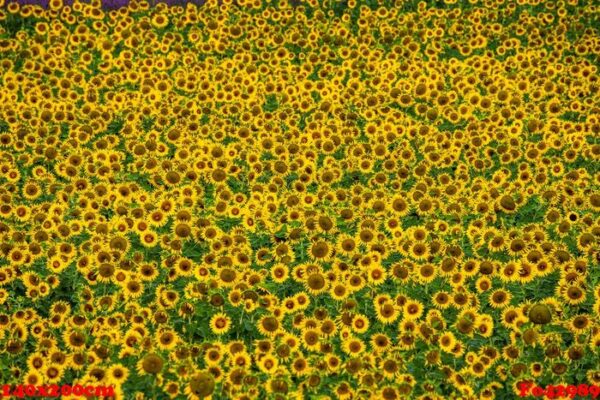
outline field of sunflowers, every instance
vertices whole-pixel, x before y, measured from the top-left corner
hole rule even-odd
[[[36,5],[0,0],[0,385],[92,384],[114,386],[114,399],[518,399],[520,385],[600,385],[600,9],[594,1],[560,0],[346,0],[340,1],[230,0],[189,3],[48,1]]]

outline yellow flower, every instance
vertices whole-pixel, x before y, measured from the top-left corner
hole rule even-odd
[[[352,321],[352,327],[353,331],[359,334],[365,333],[369,328],[370,324],[369,319],[364,315],[356,314],[358,315],[355,315]]]
[[[303,346],[309,351],[315,351],[319,349],[320,345],[320,336],[319,332],[315,329],[306,329],[302,331],[301,337]]]
[[[453,333],[451,332],[446,332],[440,336],[438,342],[440,346],[441,349],[446,352],[451,352],[454,347],[456,343],[456,339]]]
[[[157,345],[160,350],[172,350],[178,344],[179,340],[177,333],[169,329],[158,331],[155,335],[155,341]],[[213,326],[211,323],[211,328]]]
[[[356,337],[350,336],[342,341],[342,350],[349,356],[356,356],[362,354],[366,349],[366,347],[362,340]]]
[[[169,22],[169,18],[165,15],[163,13],[157,12],[152,18],[152,25],[156,28],[161,29],[167,26]]]
[[[275,264],[271,269],[271,276],[274,282],[275,282],[279,284],[287,280],[287,279],[289,275],[289,269],[286,265],[282,264]]]
[[[404,304],[403,309],[403,315],[405,319],[414,320],[419,319],[423,312],[423,305],[419,301],[413,300],[409,300]]]
[[[386,303],[376,306],[375,308],[377,320],[385,324],[391,324],[397,319],[400,314],[399,312],[399,308],[390,302],[384,302]]]
[[[127,379],[129,375],[129,370],[119,363],[117,363],[110,366],[107,371],[107,379],[112,383],[116,385],[120,385],[124,383]]]
[[[276,370],[279,364],[277,358],[272,355],[268,354],[260,358],[257,364],[258,368],[264,373],[269,374]]]
[[[218,335],[222,335],[226,333],[230,330],[231,326],[231,319],[227,314],[223,313],[217,313],[211,317],[209,324],[210,328],[213,333]]]

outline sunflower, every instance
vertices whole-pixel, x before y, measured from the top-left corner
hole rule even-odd
[[[297,351],[300,345],[300,342],[297,336],[294,335],[289,333],[285,333],[281,338],[281,342],[285,344],[289,347],[292,352]]]
[[[347,287],[350,291],[351,292],[357,292],[364,288],[366,284],[366,280],[362,278],[359,274],[353,274],[348,277],[346,284],[347,282]]]
[[[23,186],[22,191],[23,196],[26,200],[31,201],[35,200],[36,199],[42,195],[43,193],[42,189],[38,183],[34,182],[28,182]]]
[[[392,197],[390,207],[391,209],[397,217],[402,217],[406,215],[410,211],[409,204],[404,197],[400,196],[397,196],[393,198]]]
[[[444,291],[439,291],[435,293],[434,293],[432,297],[433,303],[435,306],[441,309],[445,309],[451,306],[451,302],[452,298],[448,292]]]
[[[496,308],[503,308],[507,306],[510,302],[512,297],[511,293],[503,289],[497,289],[490,294],[489,299],[489,303],[491,307]]]
[[[387,302],[377,307],[375,307],[377,320],[385,324],[390,324],[394,322],[399,316],[399,308],[394,305],[392,302]]]
[[[155,280],[159,273],[157,268],[153,265],[149,263],[146,263],[139,266],[139,279],[143,282],[150,282]]]
[[[367,228],[365,227],[359,231],[355,240],[360,243],[367,244],[375,240],[375,233],[373,229]]]
[[[408,300],[403,307],[403,314],[404,318],[411,320],[415,320],[420,318],[423,313],[423,305],[419,301],[415,300]]]
[[[367,281],[370,285],[374,286],[378,286],[384,283],[387,277],[387,273],[386,268],[382,266],[377,264],[373,264],[368,267],[367,274]]]
[[[437,275],[437,271],[432,264],[427,263],[418,267],[417,272],[418,270],[418,274],[416,278],[420,283],[424,284],[428,284],[432,282],[436,277]]]
[[[45,365],[46,364],[46,360],[44,356],[40,353],[36,352],[33,352],[27,359],[27,365],[30,371],[37,370],[37,371],[41,371]]]
[[[371,347],[374,352],[379,353],[384,353],[392,344],[390,338],[386,335],[382,333],[377,333],[371,336]]]
[[[335,335],[337,332],[337,328],[335,324],[332,320],[328,319],[324,321],[320,325],[319,329],[320,331],[320,335],[324,338],[328,338]]]
[[[341,400],[347,400],[353,398],[355,395],[355,390],[353,390],[351,386],[348,382],[343,381],[339,383],[338,383],[334,389],[335,397]]]
[[[352,255],[357,248],[357,244],[355,240],[351,235],[343,234],[338,236],[336,247],[336,251],[340,254],[349,256]]]
[[[329,291],[331,298],[337,301],[341,301],[345,300],[348,296],[349,295],[349,291],[345,284],[339,283],[336,284],[332,285]]]
[[[7,257],[11,265],[15,266],[19,266],[23,265],[27,263],[28,256],[27,251],[24,247],[15,247],[10,250]],[[50,265],[60,272],[65,266],[63,265],[64,261],[63,262],[64,258],[59,256],[54,256],[53,258],[59,264],[49,263],[49,267]]]
[[[44,377],[39,371],[35,370],[29,370],[25,375],[23,379],[24,384],[27,385],[33,385],[37,387],[38,386],[42,384]]]
[[[411,257],[416,260],[426,260],[429,255],[429,249],[426,243],[420,242],[415,242],[411,244],[409,249],[410,253],[409,252],[410,257]]]
[[[164,367],[165,363],[164,359],[159,355],[155,353],[150,353],[139,359],[137,366],[137,370],[138,374],[143,375],[156,375],[162,372]]]
[[[235,269],[228,267],[220,268],[219,275],[219,285],[225,287],[233,287],[238,279],[239,279],[239,275]]]
[[[475,285],[478,293],[483,293],[490,289],[492,285],[492,283],[490,279],[486,276],[482,276],[476,281]]]
[[[589,316],[584,314],[580,314],[572,317],[569,322],[568,328],[575,334],[579,335],[585,333],[590,326],[590,322]]]
[[[43,381],[50,384],[54,384],[59,383],[62,378],[65,371],[65,367],[52,363],[45,367],[46,368],[42,371]]]
[[[121,285],[123,289],[123,294],[126,299],[137,299],[143,294],[144,290],[144,285],[139,281],[138,281],[136,277],[129,276]]]
[[[579,251],[583,253],[590,252],[595,247],[598,240],[592,233],[588,231],[583,231],[585,232],[580,233],[577,239],[577,247]]]
[[[379,364],[379,368],[382,372],[385,379],[392,380],[396,379],[400,373],[400,369],[401,365],[395,360],[387,358],[389,359],[382,359]]]
[[[509,262],[505,264],[503,268],[501,269],[499,277],[501,281],[506,283],[512,281],[516,280],[518,276],[519,266],[516,262],[510,261]]]
[[[276,264],[271,267],[270,274],[274,282],[280,284],[286,281],[289,276],[289,269],[286,265],[282,264]]]
[[[536,276],[536,271],[533,264],[522,260],[517,263],[518,267],[516,275],[516,280],[523,284],[530,282],[534,280]]]
[[[577,305],[583,303],[586,299],[586,293],[583,288],[576,284],[571,284],[573,285],[560,286],[556,288],[560,292],[561,296],[566,303],[570,305]]]
[[[66,345],[70,350],[75,351],[84,348],[86,344],[87,338],[85,334],[70,329],[66,329],[63,334],[63,339]]]
[[[440,336],[438,342],[441,349],[446,352],[450,353],[457,343],[454,334],[451,332],[446,332]]]
[[[231,351],[231,347],[236,348],[239,343],[234,342],[230,344],[230,353],[229,362],[230,366],[233,366],[241,368],[249,368],[252,364],[252,359],[250,355],[243,349],[236,349],[236,351],[232,353]]]
[[[126,253],[130,246],[130,243],[128,239],[122,236],[115,236],[110,240],[109,245],[110,249],[113,250],[118,251],[122,253]]]
[[[298,307],[298,309],[303,310],[307,309],[310,305],[311,301],[310,302],[310,298],[306,293],[302,292],[299,292],[294,295],[294,300],[296,303]]]
[[[324,275],[319,272],[315,272],[307,276],[304,285],[307,290],[311,295],[315,296],[324,292],[328,291],[328,281],[326,280]]]
[[[167,222],[168,220],[167,215],[164,211],[160,209],[155,209],[157,210],[152,211],[144,220],[150,227],[157,228],[164,226]]]
[[[288,393],[289,389],[288,383],[285,379],[278,377],[270,377],[265,383],[265,390],[268,395],[275,393],[284,393],[282,394]]]
[[[106,372],[107,381],[113,383],[111,384],[119,385],[123,384],[127,379],[129,375],[129,370],[122,365],[118,363],[111,365]]]
[[[349,337],[344,339],[341,346],[343,351],[350,357],[359,355],[363,353],[366,349],[365,345],[361,339],[353,336],[349,336]]]
[[[415,208],[417,213],[421,216],[426,216],[430,215],[435,212],[436,208],[438,207],[438,203],[433,199],[427,196],[421,198]]]
[[[311,246],[309,250],[309,254],[312,260],[328,261],[332,255],[334,250],[325,240],[319,240],[314,242]]]
[[[491,337],[493,333],[494,324],[492,318],[488,315],[478,315],[475,321],[475,332],[484,337]]]
[[[258,369],[264,373],[269,374],[273,373],[277,368],[279,364],[279,363],[278,359],[274,356],[270,354],[267,354],[263,356],[258,360],[257,365]]]
[[[318,330],[314,329],[303,329],[301,336],[302,344],[308,351],[312,352],[317,351],[320,347],[321,342],[320,339],[320,334]]]
[[[535,324],[548,324],[552,319],[552,311],[550,307],[544,304],[536,304],[529,309],[528,314],[529,320]]]
[[[364,315],[356,314],[352,320],[352,322],[351,326],[354,332],[358,333],[356,334],[361,334],[366,332],[369,328],[370,323],[368,318]]]
[[[213,376],[209,372],[201,371],[192,375],[191,375],[187,384],[185,387],[184,392],[188,397],[188,399],[193,400],[202,399],[210,397],[214,391],[215,387],[215,380]]]
[[[179,341],[179,338],[176,332],[170,329],[164,329],[166,330],[158,331],[155,335],[155,341],[157,345],[160,350],[171,350],[175,348]]]
[[[227,314],[223,313],[217,313],[212,316],[209,322],[209,326],[212,332],[217,335],[222,335],[226,333],[230,330],[231,326],[231,319]]]
[[[542,257],[544,258],[539,259],[535,265],[535,276],[539,278],[539,277],[543,277],[548,275],[552,273],[555,269],[554,266],[547,257]]]
[[[257,326],[260,333],[265,336],[272,337],[276,335],[281,329],[281,325],[279,320],[273,316],[263,316],[258,322]]]
[[[177,272],[177,276],[180,277],[189,277],[194,275],[194,271],[193,264],[192,260],[191,260],[187,258],[181,257],[174,263],[175,271]]]

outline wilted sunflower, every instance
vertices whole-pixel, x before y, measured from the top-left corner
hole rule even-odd
[[[195,374],[190,377],[189,381],[184,390],[189,399],[201,399],[206,398],[211,396],[214,391],[215,387],[215,379],[210,373],[206,372],[200,372]]]
[[[156,375],[162,372],[164,367],[165,363],[164,359],[159,355],[155,353],[150,353],[140,358],[137,364],[137,372],[141,375]]]

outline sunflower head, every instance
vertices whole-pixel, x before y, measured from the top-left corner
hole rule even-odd
[[[164,364],[164,360],[159,355],[155,354],[147,354],[141,361],[141,368],[144,373],[155,375],[161,372],[163,368]]]
[[[541,304],[535,304],[529,311],[529,318],[532,323],[541,325],[550,323],[552,319],[552,315],[551,310],[547,305]]]
[[[200,398],[204,398],[209,396],[213,393],[215,386],[215,381],[212,375],[206,372],[200,372],[192,377],[190,380],[189,385],[190,392],[194,395]]]

